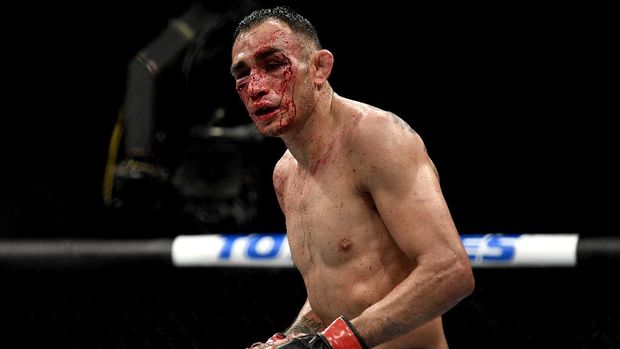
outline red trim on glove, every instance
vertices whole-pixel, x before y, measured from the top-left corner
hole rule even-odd
[[[268,341],[272,341],[284,339],[286,338],[286,335],[285,335],[281,333],[276,333],[270,337]]]
[[[363,349],[367,347],[361,343],[356,334],[342,315],[331,324],[321,333],[329,344],[334,349]]]
[[[286,337],[287,336],[281,333],[276,333],[270,337],[265,344],[270,345],[276,341],[279,340],[285,339]]]

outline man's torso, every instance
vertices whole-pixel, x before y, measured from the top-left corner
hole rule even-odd
[[[351,123],[341,130],[310,169],[302,168],[288,151],[277,165],[274,176],[274,185],[285,216],[289,244],[295,264],[303,276],[310,304],[318,316],[326,323],[341,315],[353,318],[373,304],[379,301],[415,269],[415,261],[406,256],[397,245],[384,224],[370,194],[364,191],[357,172],[364,165],[363,160],[356,163],[353,158],[363,159],[363,155],[352,157],[354,150],[347,141],[347,134],[357,123]],[[436,343],[444,340],[440,318],[380,348],[403,348],[428,347],[425,343]]]

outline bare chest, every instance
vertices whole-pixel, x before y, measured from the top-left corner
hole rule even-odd
[[[291,177],[289,184],[283,193],[284,211],[288,226],[301,230],[316,229],[320,227],[326,229],[330,227],[335,228],[343,225],[357,209],[353,205],[359,205],[357,196],[354,192],[349,181],[349,176],[331,173],[315,176],[302,174]]]
[[[287,182],[281,192],[289,242],[295,263],[302,273],[312,265],[323,265],[334,266],[342,264],[367,250],[372,244],[367,243],[375,236],[378,229],[382,229],[382,225],[369,195],[358,191],[355,186],[355,171],[343,164],[332,163],[331,166],[327,166],[314,173],[299,171],[289,174]]]

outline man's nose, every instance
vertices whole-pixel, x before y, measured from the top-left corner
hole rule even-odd
[[[265,80],[265,77],[261,74],[257,72],[252,72],[250,75],[250,80],[248,86],[248,92],[250,97],[254,98],[261,97],[267,94],[268,90],[268,87]]]

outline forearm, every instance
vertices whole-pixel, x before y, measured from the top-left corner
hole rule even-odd
[[[462,299],[473,291],[473,279],[469,262],[452,256],[440,261],[436,260],[421,260],[415,270],[404,280],[381,300],[368,308],[357,317],[350,321],[370,348],[398,337],[441,315],[458,303]]]
[[[318,332],[325,328],[326,324],[324,324],[314,312],[309,303],[307,299],[305,303],[300,311],[298,316],[289,328],[285,331],[285,335],[297,334],[301,333],[308,334],[313,334]]]

